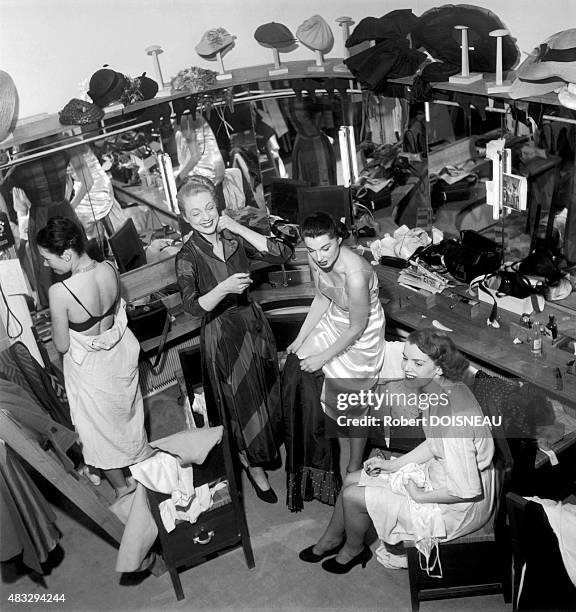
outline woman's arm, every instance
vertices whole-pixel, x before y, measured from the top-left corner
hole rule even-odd
[[[356,272],[348,275],[346,284],[346,288],[349,299],[349,325],[340,335],[330,347],[320,355],[314,355],[306,356],[312,359],[310,366],[312,372],[320,368],[326,363],[344,351],[361,337],[367,325],[370,311],[370,300],[368,284],[369,282],[368,276],[361,272]],[[302,364],[303,369],[307,370],[307,363]]]
[[[445,486],[431,491],[426,491],[416,486],[414,482],[410,481],[406,486],[406,489],[413,500],[419,503],[441,503],[446,504],[459,503],[469,501],[475,498],[464,498],[451,494]]]
[[[397,458],[388,460],[376,456],[369,459],[364,462],[364,470],[371,475],[377,475],[381,473],[389,473],[394,472],[411,463],[422,464],[427,462],[433,458],[433,454],[426,440],[409,452]]]
[[[82,200],[91,190],[94,184],[94,179],[85,161],[81,151],[76,151],[71,155],[70,164],[74,170],[75,186],[75,192],[74,196],[70,202],[71,207],[74,209],[79,205]]]
[[[242,239],[248,256],[253,259],[265,261],[271,263],[284,263],[293,255],[293,249],[282,241],[272,238],[267,237],[241,224],[224,214],[219,217],[218,228],[218,232],[225,229],[238,236]]]
[[[184,310],[194,316],[200,317],[215,309],[222,300],[230,293],[241,294],[251,283],[248,273],[237,273],[230,276],[203,295],[200,295],[198,284],[196,267],[193,260],[188,258],[181,251],[176,260],[176,272]]]
[[[329,299],[316,291],[315,296],[305,319],[295,340],[287,348],[287,353],[296,353],[307,338],[312,330],[316,327],[322,316],[326,311],[330,303]]]
[[[49,302],[52,330],[52,336],[53,344],[60,353],[66,353],[70,345],[70,341],[67,308],[65,304],[62,289],[58,284],[54,284],[49,289]]]

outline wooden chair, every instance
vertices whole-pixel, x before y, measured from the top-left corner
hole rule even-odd
[[[210,509],[202,513],[195,524],[183,522],[177,524],[175,529],[169,533],[165,529],[160,515],[159,504],[170,496],[148,490],[147,492],[152,514],[158,529],[158,543],[162,557],[167,567],[178,600],[185,599],[178,571],[193,566],[215,557],[220,553],[242,545],[248,569],[254,568],[255,564],[244,508],[238,485],[238,476],[232,456],[230,437],[230,424],[224,411],[220,412],[210,405],[208,412],[218,418],[224,429],[223,441],[213,448],[202,465],[194,465],[194,486],[198,487],[204,484],[211,485],[220,481],[226,481],[227,485],[226,491]],[[193,396],[193,386],[202,381],[199,346],[180,351],[180,362],[186,380],[189,396]],[[211,402],[210,395],[206,393],[207,402]]]
[[[479,530],[451,541],[440,544],[439,551],[442,569],[442,578],[430,577],[420,566],[420,555],[413,541],[404,541],[407,554],[412,611],[419,611],[420,601],[502,593],[506,604],[510,601],[511,592],[509,564],[510,554],[506,522],[506,507],[505,498],[509,485],[513,463],[511,454],[503,432],[500,428],[493,428],[495,450],[493,462],[497,477],[497,488],[495,498],[495,508],[491,520]]]

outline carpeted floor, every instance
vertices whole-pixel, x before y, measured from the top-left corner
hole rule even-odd
[[[410,610],[407,570],[387,570],[374,559],[364,569],[357,567],[345,576],[328,574],[320,566],[303,563],[298,558],[298,552],[315,541],[320,535],[331,514],[331,508],[318,502],[307,503],[302,513],[290,513],[283,502],[285,487],[285,472],[281,469],[269,475],[271,482],[281,499],[277,505],[268,505],[259,500],[244,477],[246,513],[256,562],[254,570],[247,569],[241,548],[236,549],[180,574],[186,599],[177,603],[168,573],[157,578],[151,575],[120,575],[114,572],[116,548],[99,534],[96,527],[67,500],[44,487],[56,510],[59,528],[62,532],[61,549],[53,555],[53,568],[45,578],[46,588],[35,582],[32,576],[19,574],[14,564],[2,564],[1,610],[63,610],[76,611],[171,610],[343,610],[397,612]],[[184,421],[182,409],[177,403],[177,387],[147,400],[148,420],[152,437],[160,437],[182,428]],[[500,595],[422,603],[421,612],[464,611],[500,612],[507,609]],[[57,603],[12,603],[7,600],[11,593],[63,594],[67,600]],[[107,496],[112,494],[103,482],[100,488]]]

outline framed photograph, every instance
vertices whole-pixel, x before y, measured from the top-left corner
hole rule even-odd
[[[507,173],[503,173],[502,184],[502,206],[510,210],[523,211],[527,209],[527,178]]]

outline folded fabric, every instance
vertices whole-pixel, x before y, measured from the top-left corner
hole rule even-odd
[[[203,463],[211,449],[222,440],[223,432],[223,427],[220,426],[206,428],[189,430],[182,431],[167,437],[150,442],[150,446],[157,449],[173,455],[179,458],[181,465],[185,466],[192,463],[199,464]]]

